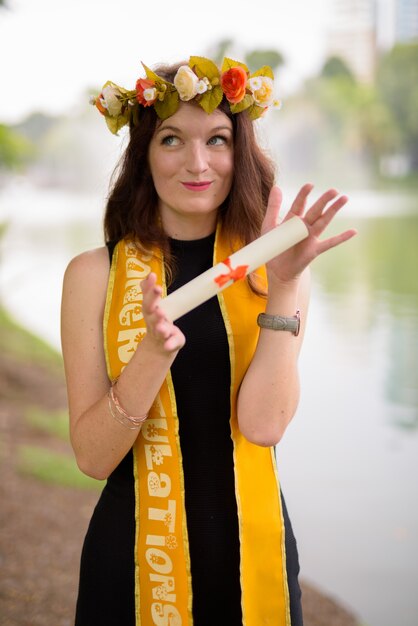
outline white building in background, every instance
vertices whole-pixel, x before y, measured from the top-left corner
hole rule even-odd
[[[331,0],[330,9],[328,36],[327,56],[339,56],[345,61],[358,79],[368,81],[373,79],[378,52],[387,50],[397,43],[403,43],[418,41],[418,0]]]
[[[407,43],[415,40],[418,41],[418,0],[378,0],[378,44],[380,49],[387,50],[397,43]]]
[[[375,71],[377,48],[377,0],[332,0],[327,50],[328,56],[337,56],[343,59],[356,77],[361,81],[369,82],[373,80]]]
[[[394,18],[395,34],[395,42],[410,42],[414,40],[418,40],[418,0],[395,0],[395,14]]]

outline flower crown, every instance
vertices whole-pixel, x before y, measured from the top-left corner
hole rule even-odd
[[[273,98],[273,85],[274,75],[270,66],[264,66],[252,74],[246,65],[224,57],[220,71],[213,61],[199,56],[191,56],[188,65],[181,65],[174,78],[174,83],[169,82],[159,76],[142,63],[147,77],[137,79],[135,90],[127,90],[109,81],[105,83],[98,97],[91,96],[90,102],[102,113],[111,132],[115,134],[126,124],[138,122],[138,106],[148,107],[153,106],[159,118],[163,120],[174,114],[177,110],[180,102],[196,101],[209,115],[218,107],[225,96],[229,104],[232,113],[239,113],[246,110],[253,121],[263,115],[270,105],[279,107],[281,103]]]

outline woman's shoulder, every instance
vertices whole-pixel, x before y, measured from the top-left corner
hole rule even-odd
[[[81,275],[100,272],[109,272],[109,254],[107,246],[104,246],[83,252],[71,259],[66,269],[66,274],[75,275]]]
[[[109,261],[109,255],[107,247],[102,247],[86,251],[74,257],[69,263],[65,271],[64,278],[64,288],[70,289],[74,293],[78,293],[90,290],[96,294],[98,290],[102,290],[106,287],[108,280],[110,266]]]

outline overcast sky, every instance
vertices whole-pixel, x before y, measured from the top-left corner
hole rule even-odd
[[[87,88],[99,87],[108,79],[131,89],[141,72],[140,60],[151,66],[162,61],[176,61],[193,55],[207,55],[220,39],[230,38],[236,41],[235,56],[240,61],[244,52],[257,48],[276,48],[286,57],[286,67],[276,75],[276,95],[280,97],[292,90],[304,77],[317,71],[324,60],[330,0],[287,0],[237,1],[215,0],[208,2],[183,0],[6,0],[10,10],[0,10],[0,56],[1,76],[0,99],[0,122],[14,123],[33,110],[60,113],[79,105]]]

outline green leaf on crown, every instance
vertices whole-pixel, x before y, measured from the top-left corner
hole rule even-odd
[[[156,83],[160,83],[164,82],[162,78],[160,77],[149,68],[143,63],[142,64],[144,69],[147,77],[148,79],[153,81]]]
[[[265,76],[270,78],[274,81],[274,74],[271,67],[269,66],[263,66],[258,70],[252,74],[251,74],[250,78],[258,76]]]
[[[267,109],[266,107],[262,107],[256,104],[253,104],[252,106],[248,108],[247,112],[251,120],[253,121],[257,119],[262,116]]]
[[[239,102],[234,104],[230,104],[230,108],[231,112],[235,114],[243,111],[247,109],[253,105],[254,101],[254,100],[251,94],[246,94],[243,99]]]
[[[167,89],[163,101],[156,100],[154,104],[155,111],[160,119],[164,120],[172,115],[177,111],[179,104],[179,96],[176,90]]]
[[[222,100],[223,96],[223,92],[220,86],[218,85],[207,91],[199,97],[198,101],[200,106],[204,109],[206,113],[211,114],[218,107]]]
[[[248,74],[249,70],[248,67],[244,64],[240,62],[233,60],[229,58],[225,57],[222,64],[222,70],[221,68],[222,73],[225,72],[234,67],[242,67]]]
[[[165,85],[169,92],[170,88],[174,88],[173,84],[168,81],[165,80],[159,76],[144,64],[142,63],[143,66],[146,73],[147,78],[155,83],[155,87],[158,89],[161,85]]]
[[[112,117],[112,116],[105,115],[105,120],[108,127],[111,132],[116,135],[120,129],[128,123],[130,115],[129,111],[127,111],[120,115]]]
[[[197,76],[201,79],[207,77],[211,81],[216,78],[219,78],[219,71],[215,63],[208,59],[203,57],[197,56],[191,56],[189,60],[189,67],[194,70]]]

